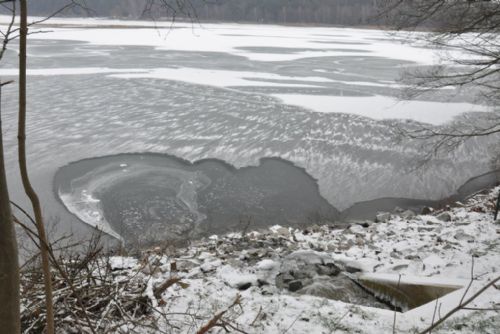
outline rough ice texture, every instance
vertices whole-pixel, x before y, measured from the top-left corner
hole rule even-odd
[[[172,30],[158,30],[150,23],[97,20],[70,20],[56,20],[48,33],[31,35],[29,50],[29,138],[28,157],[32,165],[31,175],[36,187],[46,200],[46,215],[59,217],[66,222],[76,219],[66,212],[54,195],[51,182],[56,169],[71,162],[87,158],[129,152],[167,153],[192,161],[208,158],[218,158],[238,167],[256,165],[261,157],[280,157],[302,167],[318,181],[321,194],[335,207],[342,210],[357,202],[386,197],[405,197],[415,199],[439,199],[450,195],[467,180],[490,170],[492,153],[499,137],[483,138],[471,141],[452,154],[433,161],[419,173],[408,173],[423,152],[420,141],[395,142],[389,134],[397,126],[413,126],[412,119],[437,124],[466,117],[466,122],[481,119],[482,113],[454,115],[465,111],[484,110],[482,106],[469,107],[475,102],[471,92],[448,89],[414,103],[395,103],[402,87],[397,81],[403,70],[437,62],[435,50],[400,43],[398,36],[374,30],[310,27],[261,26],[237,24],[178,25]],[[25,198],[16,168],[15,133],[17,114],[15,85],[8,85],[3,92],[2,120],[4,124],[8,176],[13,199],[22,204]],[[0,72],[6,80],[14,77],[18,56],[13,43],[2,61]],[[295,99],[285,103],[275,96]],[[393,118],[411,119],[402,122]],[[104,25],[116,27],[104,30]],[[147,29],[132,28],[147,25]]]

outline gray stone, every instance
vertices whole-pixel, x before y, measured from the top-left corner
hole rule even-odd
[[[434,231],[435,228],[431,226],[420,226],[422,227],[418,227],[417,230],[419,232],[429,232]]]
[[[334,276],[338,275],[341,271],[339,267],[332,263],[327,263],[323,265],[316,264],[316,270],[319,275]]]
[[[390,257],[393,258],[397,259],[401,259],[401,253],[397,252],[398,251],[394,251],[390,253]]]
[[[438,219],[445,222],[450,222],[452,218],[450,214],[447,212],[443,212],[439,214],[435,217]]]
[[[355,224],[356,225],[352,225],[348,230],[354,234],[359,235],[364,235],[365,233],[365,231],[363,227],[359,225]]]
[[[404,212],[405,210],[399,207],[397,207],[392,211],[399,214]]]
[[[284,273],[286,274],[281,274],[281,278],[284,283],[287,283],[294,280],[294,277],[289,273]]]
[[[271,286],[270,285],[266,285],[261,287],[261,294],[264,295],[273,295],[275,293],[275,289]]]
[[[249,289],[252,285],[252,283],[250,282],[244,282],[246,283],[241,283],[237,285],[238,290],[243,291]]]
[[[275,283],[277,288],[282,289],[284,289],[287,285],[290,282],[294,280],[296,278],[289,273],[279,273],[275,278]]]
[[[291,236],[291,234],[288,228],[281,227],[276,230],[276,234],[278,234],[278,235],[286,238],[290,238]]]
[[[472,242],[474,241],[474,237],[473,236],[468,234],[461,230],[457,232],[454,237],[456,240],[463,241]]]
[[[288,290],[292,292],[295,292],[303,288],[303,283],[299,280],[295,280],[297,281],[293,281],[288,284]]]
[[[474,257],[478,258],[483,256],[487,254],[487,252],[486,251],[472,250],[471,255]]]
[[[360,268],[356,266],[351,264],[347,264],[345,267],[345,271],[349,273],[355,273],[360,272],[363,270],[361,269]]]
[[[391,217],[391,214],[387,212],[381,212],[376,215],[376,222],[383,223],[385,223],[389,221]]]
[[[258,280],[257,278],[257,283],[259,287],[265,286],[270,284],[268,282],[264,280],[259,278]]]
[[[252,256],[258,256],[258,255],[260,251],[261,250],[257,249],[253,248],[255,249],[249,249],[247,250],[247,254],[251,255]]]
[[[371,227],[370,226],[374,223],[371,221],[363,221],[362,223],[361,221],[359,225],[365,228]]]
[[[401,217],[404,219],[410,219],[415,217],[416,216],[415,212],[414,212],[411,210],[407,210],[401,213]]]
[[[429,207],[423,207],[421,211],[422,216],[423,215],[427,215],[431,214],[434,210],[433,208]]]

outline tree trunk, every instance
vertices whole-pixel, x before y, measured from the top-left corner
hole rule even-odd
[[[48,249],[49,245],[46,236],[40,201],[30,182],[27,169],[26,152],[26,69],[27,65],[26,60],[27,36],[28,32],[27,19],[27,0],[20,0],[20,31],[19,54],[19,92],[18,137],[18,157],[21,176],[24,189],[32,204],[41,250],[42,266],[44,281],[46,309],[46,334],[54,334],[54,319],[52,289],[52,282],[50,268]]]
[[[2,305],[0,307],[0,327],[3,332],[16,334],[20,333],[20,313],[19,276],[18,253],[15,230],[11,211],[5,169],[3,147],[3,140],[1,116],[1,105],[0,107],[0,300]],[[2,88],[0,84],[0,105],[1,103],[1,90]]]

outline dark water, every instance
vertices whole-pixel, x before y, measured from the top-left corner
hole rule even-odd
[[[149,154],[125,154],[84,160],[63,167],[55,174],[54,187],[66,208],[88,224],[101,227],[106,232],[129,241],[144,243],[174,239],[187,239],[204,235],[259,228],[277,224],[288,226],[297,226],[322,220],[332,222],[338,219],[340,213],[320,195],[317,181],[302,169],[285,160],[274,158],[261,159],[258,166],[237,169],[220,160],[210,159],[191,163],[169,155]]]
[[[462,201],[473,194],[486,188],[494,186],[500,182],[500,170],[496,170],[470,179],[453,194],[438,200],[412,199],[410,198],[382,198],[369,201],[360,202],[341,212],[341,219],[373,219],[375,215],[378,211],[386,211],[390,212],[397,208],[413,210],[418,213],[425,207],[429,207],[438,208],[457,201]]]
[[[372,219],[378,211],[392,211],[396,207],[418,211],[425,206],[438,206],[445,202],[460,200],[474,192],[496,183],[499,179],[499,172],[488,173],[472,179],[457,190],[456,194],[440,201],[399,198],[385,198],[358,203],[340,213],[320,195],[317,181],[301,168],[288,161],[278,158],[262,158],[258,166],[236,168],[218,159],[206,159],[192,163],[170,155],[145,153],[141,154],[123,154],[83,160],[65,166],[58,170],[54,179],[54,189],[66,208],[84,222],[97,227],[117,238],[140,244],[190,239],[212,234],[219,234],[234,231],[252,230],[277,224],[285,226],[304,226],[310,224],[332,222],[351,219]]]

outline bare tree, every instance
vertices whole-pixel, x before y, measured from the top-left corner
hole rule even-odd
[[[500,135],[500,112],[496,108],[500,100],[500,32],[500,1],[471,0],[386,0],[379,2],[384,20],[391,28],[408,31],[423,30],[428,32],[411,34],[412,39],[417,39],[429,46],[440,48],[443,64],[423,69],[409,71],[404,80],[410,87],[405,92],[407,98],[413,98],[445,88],[455,88],[457,93],[475,97],[476,101],[491,106],[491,112],[466,116],[441,128],[420,126],[404,131],[405,136],[415,139],[429,139],[433,141],[432,154],[454,150],[469,139],[490,136]]]
[[[41,204],[38,196],[31,184],[28,171],[26,156],[26,69],[28,24],[27,21],[27,0],[20,0],[20,24],[19,33],[20,37],[19,48],[19,100],[18,123],[18,159],[22,182],[24,189],[32,204],[39,239],[40,239],[43,276],[44,276],[45,300],[47,318],[46,330],[47,334],[55,334],[52,288],[52,278],[50,268],[48,241],[46,235],[42,212]]]
[[[179,1],[163,0],[145,0],[145,5],[141,17],[156,19],[159,18],[171,18],[172,21],[175,21],[177,17],[188,18],[192,21],[197,17],[197,13],[195,8],[192,2],[188,0]]]
[[[20,315],[19,274],[18,253],[17,242],[10,205],[4,161],[3,146],[3,142],[1,133],[1,106],[0,109],[0,299],[2,302],[0,309],[0,328],[7,333],[11,333],[15,334],[20,332]],[[4,83],[0,83],[0,104],[1,102],[1,90]]]
[[[40,199],[31,184],[29,176],[26,154],[26,127],[27,113],[26,102],[27,90],[26,86],[27,54],[27,45],[28,27],[43,22],[69,8],[78,6],[87,10],[87,8],[77,1],[72,0],[55,12],[41,20],[28,24],[28,7],[27,0],[19,0],[20,8],[19,7],[20,23],[18,28],[15,23],[16,13],[16,0],[0,0],[0,5],[10,13],[11,19],[6,28],[1,31],[3,39],[0,51],[0,61],[4,55],[8,45],[14,39],[19,39],[19,100],[18,123],[18,161],[23,187],[32,205],[41,257],[44,282],[46,322],[45,333],[50,334],[55,334],[53,295],[52,288],[52,277],[50,265],[50,243],[46,234]],[[2,135],[0,131],[0,300],[4,303],[0,309],[0,329],[9,333],[20,333],[19,270],[17,244],[7,185],[3,151]],[[187,1],[158,1],[150,0],[144,12],[151,12],[161,10],[168,14],[175,20],[177,13],[187,14],[194,12]],[[5,84],[0,82],[0,88]]]
[[[3,39],[0,51],[0,60],[2,59],[9,43],[19,37],[19,87],[18,154],[19,168],[24,189],[32,204],[39,239],[41,247],[42,268],[44,279],[46,315],[46,334],[55,334],[52,292],[52,280],[49,259],[49,243],[46,235],[40,201],[30,182],[26,157],[26,53],[28,29],[29,25],[27,19],[27,0],[20,0],[20,27],[15,27],[16,9],[16,0],[10,0],[0,1],[0,5],[10,13],[11,18],[6,29],[1,31]],[[17,243],[6,180],[5,163],[3,152],[3,134],[0,133],[0,256],[0,299],[3,303],[0,313],[0,328],[10,333],[16,333],[20,332],[19,285],[19,272]],[[55,13],[40,21],[32,23],[31,25],[46,20],[77,3],[71,1]],[[0,83],[0,88],[7,83]]]
[[[0,307],[0,328],[9,333],[20,333],[20,285],[18,255],[17,241],[11,209],[5,169],[3,143],[3,137],[1,116],[1,91],[4,85],[11,82],[0,82],[0,299],[2,302],[2,307]],[[11,10],[11,19],[5,30],[1,31],[4,38],[0,52],[0,60],[2,59],[5,52],[9,37],[13,28],[15,17],[15,1],[11,7],[6,7]]]

